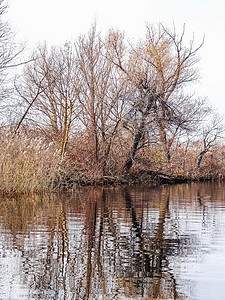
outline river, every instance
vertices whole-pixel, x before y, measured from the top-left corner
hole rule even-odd
[[[0,300],[50,299],[54,300],[91,299],[135,299],[152,300],[173,299],[224,300],[225,294],[225,185],[221,183],[191,183],[153,188],[144,186],[100,187],[79,188],[74,194],[69,193],[13,198],[2,198],[0,204]]]

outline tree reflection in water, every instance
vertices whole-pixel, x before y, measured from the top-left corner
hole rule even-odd
[[[187,256],[197,250],[199,242],[195,234],[186,234],[184,228],[186,211],[195,205],[197,210],[202,211],[202,221],[206,223],[205,208],[199,188],[191,188],[187,185],[180,186],[155,189],[126,187],[118,188],[108,188],[100,187],[84,189],[77,192],[75,196],[61,195],[50,198],[24,199],[5,199],[0,203],[1,231],[3,237],[1,241],[1,265],[4,257],[17,256],[16,262],[20,280],[14,283],[23,288],[23,296],[29,295],[29,299],[123,299],[181,299],[186,299],[181,286],[182,282],[177,271],[174,266],[185,260]],[[183,209],[183,220],[177,217],[179,208]],[[7,283],[0,282],[0,287]],[[10,297],[5,294],[5,300]],[[9,256],[9,248],[12,252]]]

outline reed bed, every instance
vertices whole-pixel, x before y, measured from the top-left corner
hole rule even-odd
[[[0,194],[19,193],[27,193],[42,192],[48,190],[52,190],[54,187],[54,183],[59,169],[60,161],[60,156],[59,152],[53,143],[47,143],[41,138],[29,138],[23,133],[12,138],[11,133],[0,133]]]

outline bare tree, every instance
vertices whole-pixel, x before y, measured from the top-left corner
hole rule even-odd
[[[17,89],[20,96],[24,99],[27,104],[27,107],[15,130],[16,132],[19,126],[30,109],[31,112],[36,125],[39,125],[51,139],[58,142],[60,146],[62,159],[63,158],[68,140],[70,131],[73,121],[77,118],[78,112],[78,108],[77,101],[78,97],[77,92],[79,90],[77,86],[76,65],[76,61],[71,44],[68,43],[62,47],[57,48],[53,47],[49,50],[46,45],[40,46],[34,55],[35,57],[34,61],[26,67],[23,78],[23,82]]]
[[[147,32],[146,39],[134,47],[130,47],[128,55],[124,50],[125,46],[123,35],[119,34],[115,32],[111,34],[111,59],[116,66],[123,72],[126,79],[134,89],[133,104],[133,113],[136,117],[137,122],[137,126],[133,136],[133,141],[126,161],[124,167],[125,171],[129,171],[133,163],[135,155],[144,137],[144,133],[150,124],[155,121],[158,128],[161,141],[165,138],[165,124],[171,124],[182,123],[180,113],[178,116],[176,107],[178,103],[175,99],[174,95],[189,83],[197,80],[197,69],[194,67],[198,60],[196,55],[202,44],[195,48],[193,39],[186,48],[184,41],[185,27],[180,35],[177,34],[175,28],[171,31],[159,23],[158,27],[152,26],[147,26]]]
[[[81,89],[79,92],[79,100],[81,107],[80,119],[92,143],[95,162],[102,164],[103,175],[106,175],[107,164],[114,139],[120,127],[122,119],[126,113],[125,110],[124,100],[126,91],[126,87],[124,83],[121,79],[118,71],[114,64],[108,59],[109,53],[109,45],[107,41],[102,41],[99,33],[97,33],[96,24],[94,24],[89,32],[86,36],[81,36],[76,44],[78,62],[79,76]]]
[[[223,122],[223,118],[216,113],[212,113],[211,119],[207,122],[203,124],[201,130],[200,129],[201,135],[201,139],[200,139],[202,146],[199,154],[196,160],[196,164],[195,168],[198,169],[200,168],[202,160],[205,154],[207,153],[215,147],[220,141],[224,140],[225,127],[224,126]]]

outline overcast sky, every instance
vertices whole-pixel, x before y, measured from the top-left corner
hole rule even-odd
[[[17,39],[27,41],[33,48],[39,42],[46,40],[49,44],[56,44],[65,42],[67,40],[75,39],[79,34],[87,32],[95,19],[101,32],[106,32],[111,27],[117,28],[126,32],[129,37],[136,39],[144,37],[146,23],[162,22],[169,26],[175,24],[177,31],[181,31],[184,23],[186,27],[186,33],[191,37],[194,32],[196,42],[201,40],[205,33],[205,42],[203,48],[198,52],[201,60],[199,64],[200,69],[201,81],[197,84],[196,89],[198,94],[208,97],[213,106],[225,115],[225,57],[224,53],[225,49],[225,0],[117,0],[112,1],[103,0],[8,0],[9,8],[8,17],[14,31],[16,31]]]

